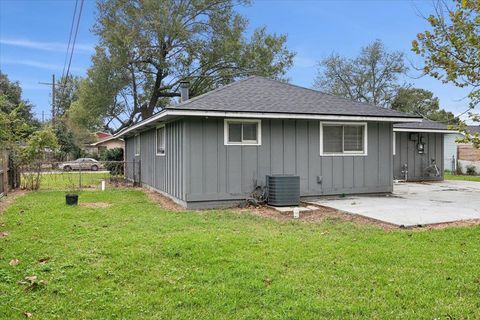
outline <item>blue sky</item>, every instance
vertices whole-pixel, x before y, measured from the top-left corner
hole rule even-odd
[[[237,7],[250,21],[249,32],[258,27],[266,25],[270,32],[288,35],[288,47],[297,53],[294,66],[288,73],[291,83],[311,87],[316,73],[316,62],[334,52],[347,56],[355,56],[361,48],[376,39],[381,39],[390,50],[400,50],[405,52],[408,61],[417,66],[421,66],[421,61],[410,50],[411,42],[417,33],[425,30],[428,26],[419,14],[426,15],[432,11],[432,1],[427,0],[325,1],[270,1],[260,0],[247,7]],[[0,0],[0,69],[9,76],[11,80],[20,81],[24,91],[24,97],[35,104],[35,111],[39,117],[44,110],[47,115],[50,107],[50,88],[37,82],[49,82],[53,72],[59,78],[62,73],[75,1],[71,0],[46,1],[40,0]],[[96,40],[91,31],[95,18],[95,1],[85,0],[76,47],[71,69],[71,73],[77,75],[85,75]],[[404,80],[418,87],[433,91],[440,99],[442,107],[457,114],[464,111],[468,104],[465,90],[442,84],[437,80],[427,77],[416,79],[420,74],[412,69]]]

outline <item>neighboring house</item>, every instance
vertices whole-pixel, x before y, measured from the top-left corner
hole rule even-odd
[[[457,162],[461,163],[462,170],[465,171],[465,166],[473,162],[480,162],[480,150],[474,148],[472,144],[457,143],[456,140],[461,139],[464,137],[462,133],[456,133],[452,134],[446,134],[444,140],[444,145],[445,169],[452,171],[457,171]],[[468,130],[472,133],[480,132],[480,126],[468,126]]]
[[[85,152],[92,154],[99,154],[103,150],[118,148],[125,150],[125,143],[123,139],[115,137],[108,133],[100,132],[96,132],[95,135],[97,141],[93,143],[89,144],[84,147]]]
[[[265,186],[266,176],[272,174],[291,174],[300,176],[300,192],[302,197],[313,197],[325,195],[371,193],[387,193],[393,190],[393,123],[422,121],[418,117],[391,110],[349,100],[289,84],[260,77],[250,77],[188,100],[188,92],[184,85],[181,89],[182,101],[179,105],[168,107],[155,115],[120,132],[116,137],[124,137],[126,145],[126,161],[140,163],[140,171],[132,170],[133,166],[127,167],[126,174],[131,180],[135,174],[140,174],[142,184],[156,190],[189,208],[205,208],[234,205],[250,196],[256,188]]]
[[[432,121],[424,120],[421,122],[394,124],[394,150],[393,173],[394,179],[401,180],[415,181],[432,180],[443,180],[444,169],[452,165],[452,160],[445,156],[445,150],[444,141],[446,137],[454,136],[459,133],[454,130],[449,130],[447,125]]]

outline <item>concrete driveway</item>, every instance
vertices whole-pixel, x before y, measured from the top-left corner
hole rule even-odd
[[[465,220],[480,219],[480,183],[465,181],[445,181],[441,182],[415,183],[400,183],[394,184],[394,191],[392,195],[361,196],[348,196],[344,198],[330,198],[311,201],[311,203],[334,208],[348,213],[360,215],[400,226],[412,226],[434,224]]]

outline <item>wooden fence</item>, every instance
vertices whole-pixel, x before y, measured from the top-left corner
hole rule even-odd
[[[475,161],[480,161],[480,149],[477,149],[472,146],[474,145],[468,144],[458,144],[457,149],[458,156],[456,157],[460,160]]]

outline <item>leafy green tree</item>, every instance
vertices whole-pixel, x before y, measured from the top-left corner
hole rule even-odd
[[[479,121],[479,115],[474,113],[473,109],[480,101],[480,2],[476,0],[455,0],[453,9],[443,2],[438,2],[435,8],[435,13],[426,18],[432,29],[417,34],[416,39],[412,41],[412,50],[424,59],[423,72],[445,83],[451,83],[459,87],[471,88],[469,95],[471,101],[469,115],[473,121]],[[462,142],[473,142],[475,146],[480,147],[480,135],[467,132],[466,125],[459,127],[466,135]]]
[[[439,99],[433,95],[433,92],[418,88],[400,88],[391,105],[392,109],[399,111],[418,115],[429,120],[441,122],[447,124],[455,124],[459,122],[458,118],[455,117],[453,113],[440,109],[439,103]]]
[[[389,52],[379,39],[367,46],[362,48],[359,56],[352,58],[343,57],[337,54],[333,54],[319,62],[317,74],[314,84],[315,88],[335,95],[358,101],[372,104],[384,107],[389,107],[397,92],[400,87],[399,83],[399,79],[407,70],[404,61],[404,56],[402,52]]]
[[[17,116],[23,119],[28,122],[32,125],[38,126],[40,124],[34,118],[32,111],[33,105],[26,101],[22,99],[22,90],[18,82],[13,82],[9,80],[7,75],[1,72],[0,73],[0,112],[3,112],[5,114],[9,114],[15,110]],[[21,104],[22,108],[18,108]]]
[[[70,108],[72,103],[78,99],[78,89],[81,81],[81,77],[69,75],[68,78],[64,77],[61,78],[57,81],[55,93],[55,115],[60,118],[64,116]]]
[[[22,146],[20,154],[21,158],[21,163],[25,166],[25,170],[22,173],[22,187],[31,190],[39,190],[42,174],[42,163],[46,158],[48,153],[55,153],[58,149],[59,145],[54,130],[49,126],[46,127],[31,134],[27,140],[25,146]]]
[[[80,145],[74,132],[68,124],[68,121],[64,121],[62,118],[62,121],[58,121],[55,123],[54,130],[56,137],[58,141],[60,154],[59,155],[61,159],[75,158],[74,159],[81,157],[82,152]]]
[[[219,86],[250,75],[260,75],[272,78],[285,80],[285,73],[292,64],[294,54],[285,47],[286,35],[268,34],[265,28],[255,29],[250,37],[245,36],[248,23],[246,18],[233,10],[237,3],[232,0],[193,0],[189,1],[151,0],[98,0],[98,20],[93,30],[101,40],[92,59],[93,64],[88,73],[88,79],[81,83],[78,102],[73,104],[72,119],[93,128],[121,129],[149,116],[172,102],[172,98],[179,96],[178,90],[181,80],[190,81],[190,96],[197,96]],[[243,5],[247,1],[239,1]]]

